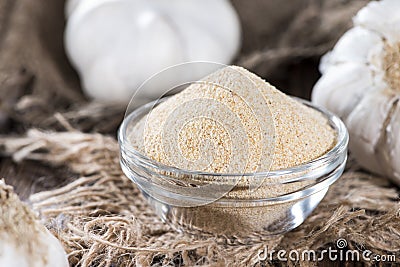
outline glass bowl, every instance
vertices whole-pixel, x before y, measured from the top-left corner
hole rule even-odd
[[[316,207],[326,194],[329,188],[343,173],[347,157],[348,133],[346,127],[338,117],[325,110],[315,106],[310,102],[298,99],[303,104],[323,114],[336,133],[336,141],[334,147],[325,154],[319,158],[304,164],[290,168],[273,171],[241,174],[228,174],[208,173],[184,170],[164,165],[148,158],[135,150],[129,141],[128,136],[134,125],[156,105],[164,100],[149,103],[137,109],[126,116],[119,130],[118,137],[120,148],[120,161],[124,174],[138,186],[150,205],[162,220],[170,224],[174,229],[202,237],[211,235],[219,236],[232,243],[253,243],[272,235],[285,233],[300,225]],[[217,200],[206,194],[192,194],[195,190],[203,185],[198,181],[212,181],[213,179],[228,183],[233,180],[237,183],[232,190]],[[263,179],[262,184],[256,190],[256,194],[248,193],[246,183],[251,179]]]

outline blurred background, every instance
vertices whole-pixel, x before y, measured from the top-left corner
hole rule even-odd
[[[41,1],[23,0],[1,0],[0,5],[0,134],[5,135],[21,135],[31,128],[60,131],[74,129],[86,132],[95,132],[114,135],[123,117],[127,105],[93,101],[83,92],[78,74],[66,55],[64,44],[64,33],[66,24],[64,0]],[[352,24],[351,18],[368,0],[293,0],[289,1],[271,0],[233,0],[228,2],[237,14],[241,27],[240,48],[230,63],[242,66],[256,73],[287,94],[309,99],[314,84],[319,77],[318,65],[321,55],[330,50],[339,38]],[[50,188],[61,184],[55,177],[63,177],[68,170],[56,169],[30,162],[16,165],[8,158],[0,158],[0,177],[22,177],[20,181],[6,181],[11,184],[17,186],[17,190],[23,197],[44,187]],[[30,186],[33,180],[35,186]],[[112,21],[108,21],[112,28]]]

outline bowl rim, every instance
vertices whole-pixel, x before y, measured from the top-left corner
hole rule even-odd
[[[140,163],[151,168],[156,168],[169,173],[178,175],[226,177],[254,177],[279,177],[283,175],[290,175],[316,168],[323,165],[330,163],[332,159],[342,154],[347,148],[349,140],[349,135],[346,127],[342,120],[334,114],[323,108],[315,105],[309,101],[295,97],[292,98],[309,107],[319,112],[327,119],[331,126],[335,130],[336,136],[336,144],[328,151],[323,155],[315,159],[305,163],[291,167],[283,169],[265,171],[249,173],[218,173],[199,171],[187,170],[167,165],[149,158],[138,151],[133,147],[127,139],[126,131],[130,121],[135,118],[142,115],[146,116],[149,113],[142,114],[144,110],[145,110],[161,103],[172,96],[168,96],[154,101],[152,101],[139,107],[129,114],[125,115],[117,134],[120,150],[127,154],[128,156],[133,157],[140,161]]]

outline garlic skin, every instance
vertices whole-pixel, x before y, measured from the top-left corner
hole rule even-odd
[[[384,0],[382,1],[373,1],[360,10],[353,19],[354,27],[346,32],[337,43],[331,52],[327,53],[321,60],[320,69],[322,76],[315,86],[312,93],[312,100],[315,104],[320,105],[337,114],[343,119],[349,131],[350,137],[349,149],[361,166],[370,171],[387,177],[400,186],[400,42],[400,0]]]
[[[69,266],[66,254],[59,241],[42,225],[37,220],[33,213],[18,198],[10,186],[5,185],[4,181],[0,179],[0,266],[15,267],[65,267]]]
[[[84,91],[90,97],[102,101],[128,103],[133,94],[146,79],[166,68],[181,63],[195,61],[208,61],[226,64],[230,63],[240,47],[240,24],[237,14],[228,0],[204,0],[200,1],[184,0],[69,0],[66,4],[67,23],[64,36],[66,51],[72,63],[79,73]],[[162,83],[144,92],[146,97],[159,98],[168,88]],[[194,75],[193,80],[208,74],[208,70],[202,70]],[[174,76],[168,79],[176,79]]]

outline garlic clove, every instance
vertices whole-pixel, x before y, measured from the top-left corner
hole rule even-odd
[[[0,180],[0,266],[15,267],[64,267],[69,266],[67,256],[61,244],[37,219],[31,210],[19,200],[18,196],[13,192],[12,187],[5,185],[4,180]]]
[[[229,1],[225,0],[203,0],[201,5],[194,5],[189,1],[174,0],[178,3],[176,6],[171,6],[170,1],[161,0],[156,3],[166,10],[169,15],[169,19],[175,26],[179,34],[181,39],[186,41],[184,53],[186,57],[186,61],[196,61],[200,60],[205,61],[230,62],[238,51],[240,40],[240,24],[238,16]],[[207,20],[204,20],[204,14],[208,14],[212,10],[217,16],[207,16]],[[198,44],[202,44],[203,48],[199,49]],[[219,53],[222,49],[226,53]],[[179,23],[184,20],[186,23]],[[223,29],[231,29],[228,31]]]
[[[382,1],[374,1],[370,2],[367,6],[361,9],[353,19],[355,25],[364,27],[375,32],[379,34],[391,43],[395,43],[396,41],[400,39],[400,17],[398,11],[400,8],[400,1],[396,0],[384,0]]]
[[[132,93],[149,77],[149,73],[156,73],[165,68],[182,62],[184,58],[182,45],[175,32],[174,25],[165,22],[165,18],[153,9],[147,7],[145,3],[135,2],[136,8],[132,7],[130,2],[118,0],[111,1],[107,0],[109,7],[93,10],[84,17],[78,12],[86,12],[82,3],[69,19],[66,31],[66,46],[70,56],[82,79],[83,88],[88,96],[103,101],[109,101],[127,103],[132,95],[127,95],[127,91]],[[101,29],[101,34],[92,34],[93,29]],[[103,18],[112,18],[113,22],[111,28],[109,21]],[[136,27],[126,27],[127,22]],[[153,91],[147,91],[148,95],[154,95]],[[159,46],[159,40],[163,40],[163,45]],[[127,46],[133,52],[127,53]],[[140,52],[141,51],[154,51],[154,53]],[[110,99],[110,90],[112,90],[112,99]],[[87,36],[91,36],[90,43]],[[138,64],[142,62],[147,64]]]
[[[383,90],[381,91],[372,92],[366,95],[349,116],[346,121],[347,128],[349,129],[350,138],[349,147],[352,152],[362,166],[371,171],[377,173],[385,173],[384,167],[381,160],[377,155],[379,149],[383,149],[384,139],[386,128],[388,122],[387,119],[394,104],[397,100],[396,94],[390,90]]]
[[[323,106],[332,112],[337,114],[344,119],[352,112],[354,108],[362,99],[365,95],[367,91],[376,91],[381,89],[386,85],[382,84],[374,84],[374,77],[367,65],[356,63],[346,63],[342,64],[338,64],[330,66],[314,87],[312,94],[312,101],[318,105]],[[337,77],[341,77],[340,81]]]
[[[65,32],[65,45],[68,56],[79,73],[85,93],[90,97],[102,101],[128,103],[132,96],[143,83],[153,75],[171,66],[190,61],[205,61],[218,62],[224,64],[229,63],[234,57],[240,46],[240,25],[238,17],[229,0],[203,0],[200,4],[196,1],[174,0],[169,1],[161,0],[146,1],[142,0],[68,0],[66,7],[68,19]],[[166,76],[167,80],[158,85],[154,83],[152,88],[147,87],[147,92],[140,91],[142,96],[148,98],[158,98],[167,90],[173,79]],[[205,68],[187,78],[191,80],[197,80],[198,76],[206,76],[208,68]],[[179,82],[181,77],[175,77],[175,87]]]
[[[387,163],[386,170],[386,175],[390,178],[396,183],[400,186],[400,166],[399,162],[400,156],[400,112],[400,101],[397,100],[391,114],[390,123],[389,121],[388,125],[385,130],[386,132],[386,142],[382,150],[384,159],[383,162]]]
[[[332,62],[331,58],[330,58],[332,54],[332,51],[328,51],[326,54],[321,57],[319,66],[319,70],[321,74],[325,74],[325,73],[329,67],[333,64],[330,62]]]
[[[354,27],[346,32],[337,43],[333,50],[330,54],[329,59],[323,61],[322,64],[324,65],[328,64],[329,65],[350,62],[363,64],[367,64],[373,62],[374,65],[381,63],[375,61],[382,58],[380,56],[383,50],[383,42],[382,37],[375,33],[371,31],[361,27]],[[375,56],[379,54],[379,57]],[[370,48],[374,47],[374,49]]]
[[[383,0],[381,1],[371,1],[367,6],[360,10],[354,18],[354,28],[346,32],[336,45],[332,51],[322,58],[320,65],[320,69],[323,76],[314,88],[313,101],[322,105],[335,112],[344,119],[350,135],[350,141],[349,148],[356,160],[366,169],[384,176],[389,177],[400,185],[400,166],[399,162],[400,154],[400,114],[398,102],[400,98],[399,91],[399,60],[400,20],[400,0]],[[361,67],[354,67],[358,64],[364,65],[364,75]]]

